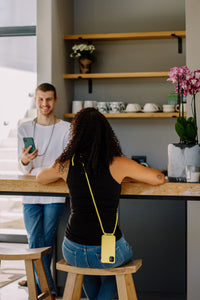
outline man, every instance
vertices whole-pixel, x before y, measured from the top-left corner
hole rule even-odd
[[[54,114],[54,108],[58,100],[55,87],[48,83],[43,83],[36,88],[35,95],[35,101],[38,112],[37,118],[32,121],[28,121],[21,124],[18,129],[18,155],[19,169],[25,174],[37,175],[40,169],[51,165],[54,161],[62,152],[68,141],[70,123],[58,119]],[[52,247],[52,252],[48,255],[44,257],[44,265],[48,281],[52,295],[52,299],[55,299],[56,292],[51,272],[50,267],[58,224],[63,211],[65,199],[64,197],[32,196],[25,196],[23,199],[23,203],[24,221],[27,232],[29,245],[30,248],[36,248],[50,246]],[[34,143],[36,149],[31,153],[30,151],[32,147],[31,145],[25,149],[23,141],[25,137],[33,137]],[[40,288],[38,280],[36,273],[36,278],[38,286]]]

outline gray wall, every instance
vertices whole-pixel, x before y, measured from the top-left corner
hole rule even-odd
[[[114,0],[106,1],[88,0],[84,1],[76,0],[74,3],[74,34],[83,33],[135,32],[146,31],[179,30],[185,30],[185,6],[184,1],[180,0],[176,1],[144,0],[124,0],[126,1]],[[185,65],[185,40],[183,40],[183,54],[178,54],[178,47],[176,38],[171,40],[120,41],[94,42],[97,50],[97,59],[93,66],[93,72],[120,72],[167,71],[172,67]],[[167,169],[167,144],[179,141],[174,129],[175,119],[151,119],[129,120],[121,119],[119,120],[109,120],[119,138],[124,152],[127,156],[136,155],[146,155],[150,166],[162,169]],[[86,80],[75,81],[74,86],[74,100],[82,100],[113,101],[136,102],[142,105],[146,102],[154,102],[161,105],[167,102],[167,94],[174,91],[174,85],[166,81],[167,78],[157,79],[119,79],[93,80],[93,93],[89,94]],[[78,63],[75,62],[75,72],[78,71]]]

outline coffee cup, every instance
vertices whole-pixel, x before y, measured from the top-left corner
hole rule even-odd
[[[182,109],[185,113],[187,109],[187,103],[184,103],[179,105],[178,103],[175,107],[175,109],[178,113],[179,111],[182,112]]]
[[[125,110],[125,103],[121,101],[119,102],[120,106],[120,112],[124,112]]]
[[[107,102],[97,102],[97,110],[102,113],[107,113]]]
[[[83,101],[72,101],[72,113],[76,113],[83,108]]]
[[[89,100],[85,100],[84,103],[84,108],[91,107],[96,107],[96,101]]]
[[[143,107],[143,111],[146,112],[156,112],[160,110],[161,110],[159,105],[158,105],[154,103],[146,103]]]
[[[186,178],[187,182],[191,182],[195,183],[196,182],[200,182],[200,166],[188,165],[187,165],[185,170],[186,172]]]
[[[164,104],[163,107],[163,112],[174,112],[175,108],[175,105],[168,104]]]
[[[141,111],[141,106],[137,103],[128,103],[126,107],[126,110],[124,111],[129,112],[136,112]]]
[[[120,106],[120,102],[110,102],[109,105],[109,113],[120,113],[121,109]]]

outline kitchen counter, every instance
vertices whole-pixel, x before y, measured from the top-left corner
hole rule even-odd
[[[195,200],[200,200],[200,183],[189,183],[169,182],[166,180],[165,184],[157,186],[153,186],[148,184],[143,183],[123,182],[122,185],[121,196],[124,197],[135,196],[144,198],[153,197],[157,198],[157,196],[178,197],[182,199]],[[38,194],[47,195],[53,195],[57,196],[64,195],[64,196],[69,193],[68,187],[63,180],[59,180],[56,182],[47,185],[43,185],[36,182],[35,176],[27,175],[4,176],[0,175],[0,194],[9,195],[13,194],[18,195]]]

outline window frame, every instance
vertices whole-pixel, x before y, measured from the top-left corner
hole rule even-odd
[[[0,37],[8,37],[25,36],[36,36],[36,26],[9,26],[7,27],[0,27]]]

